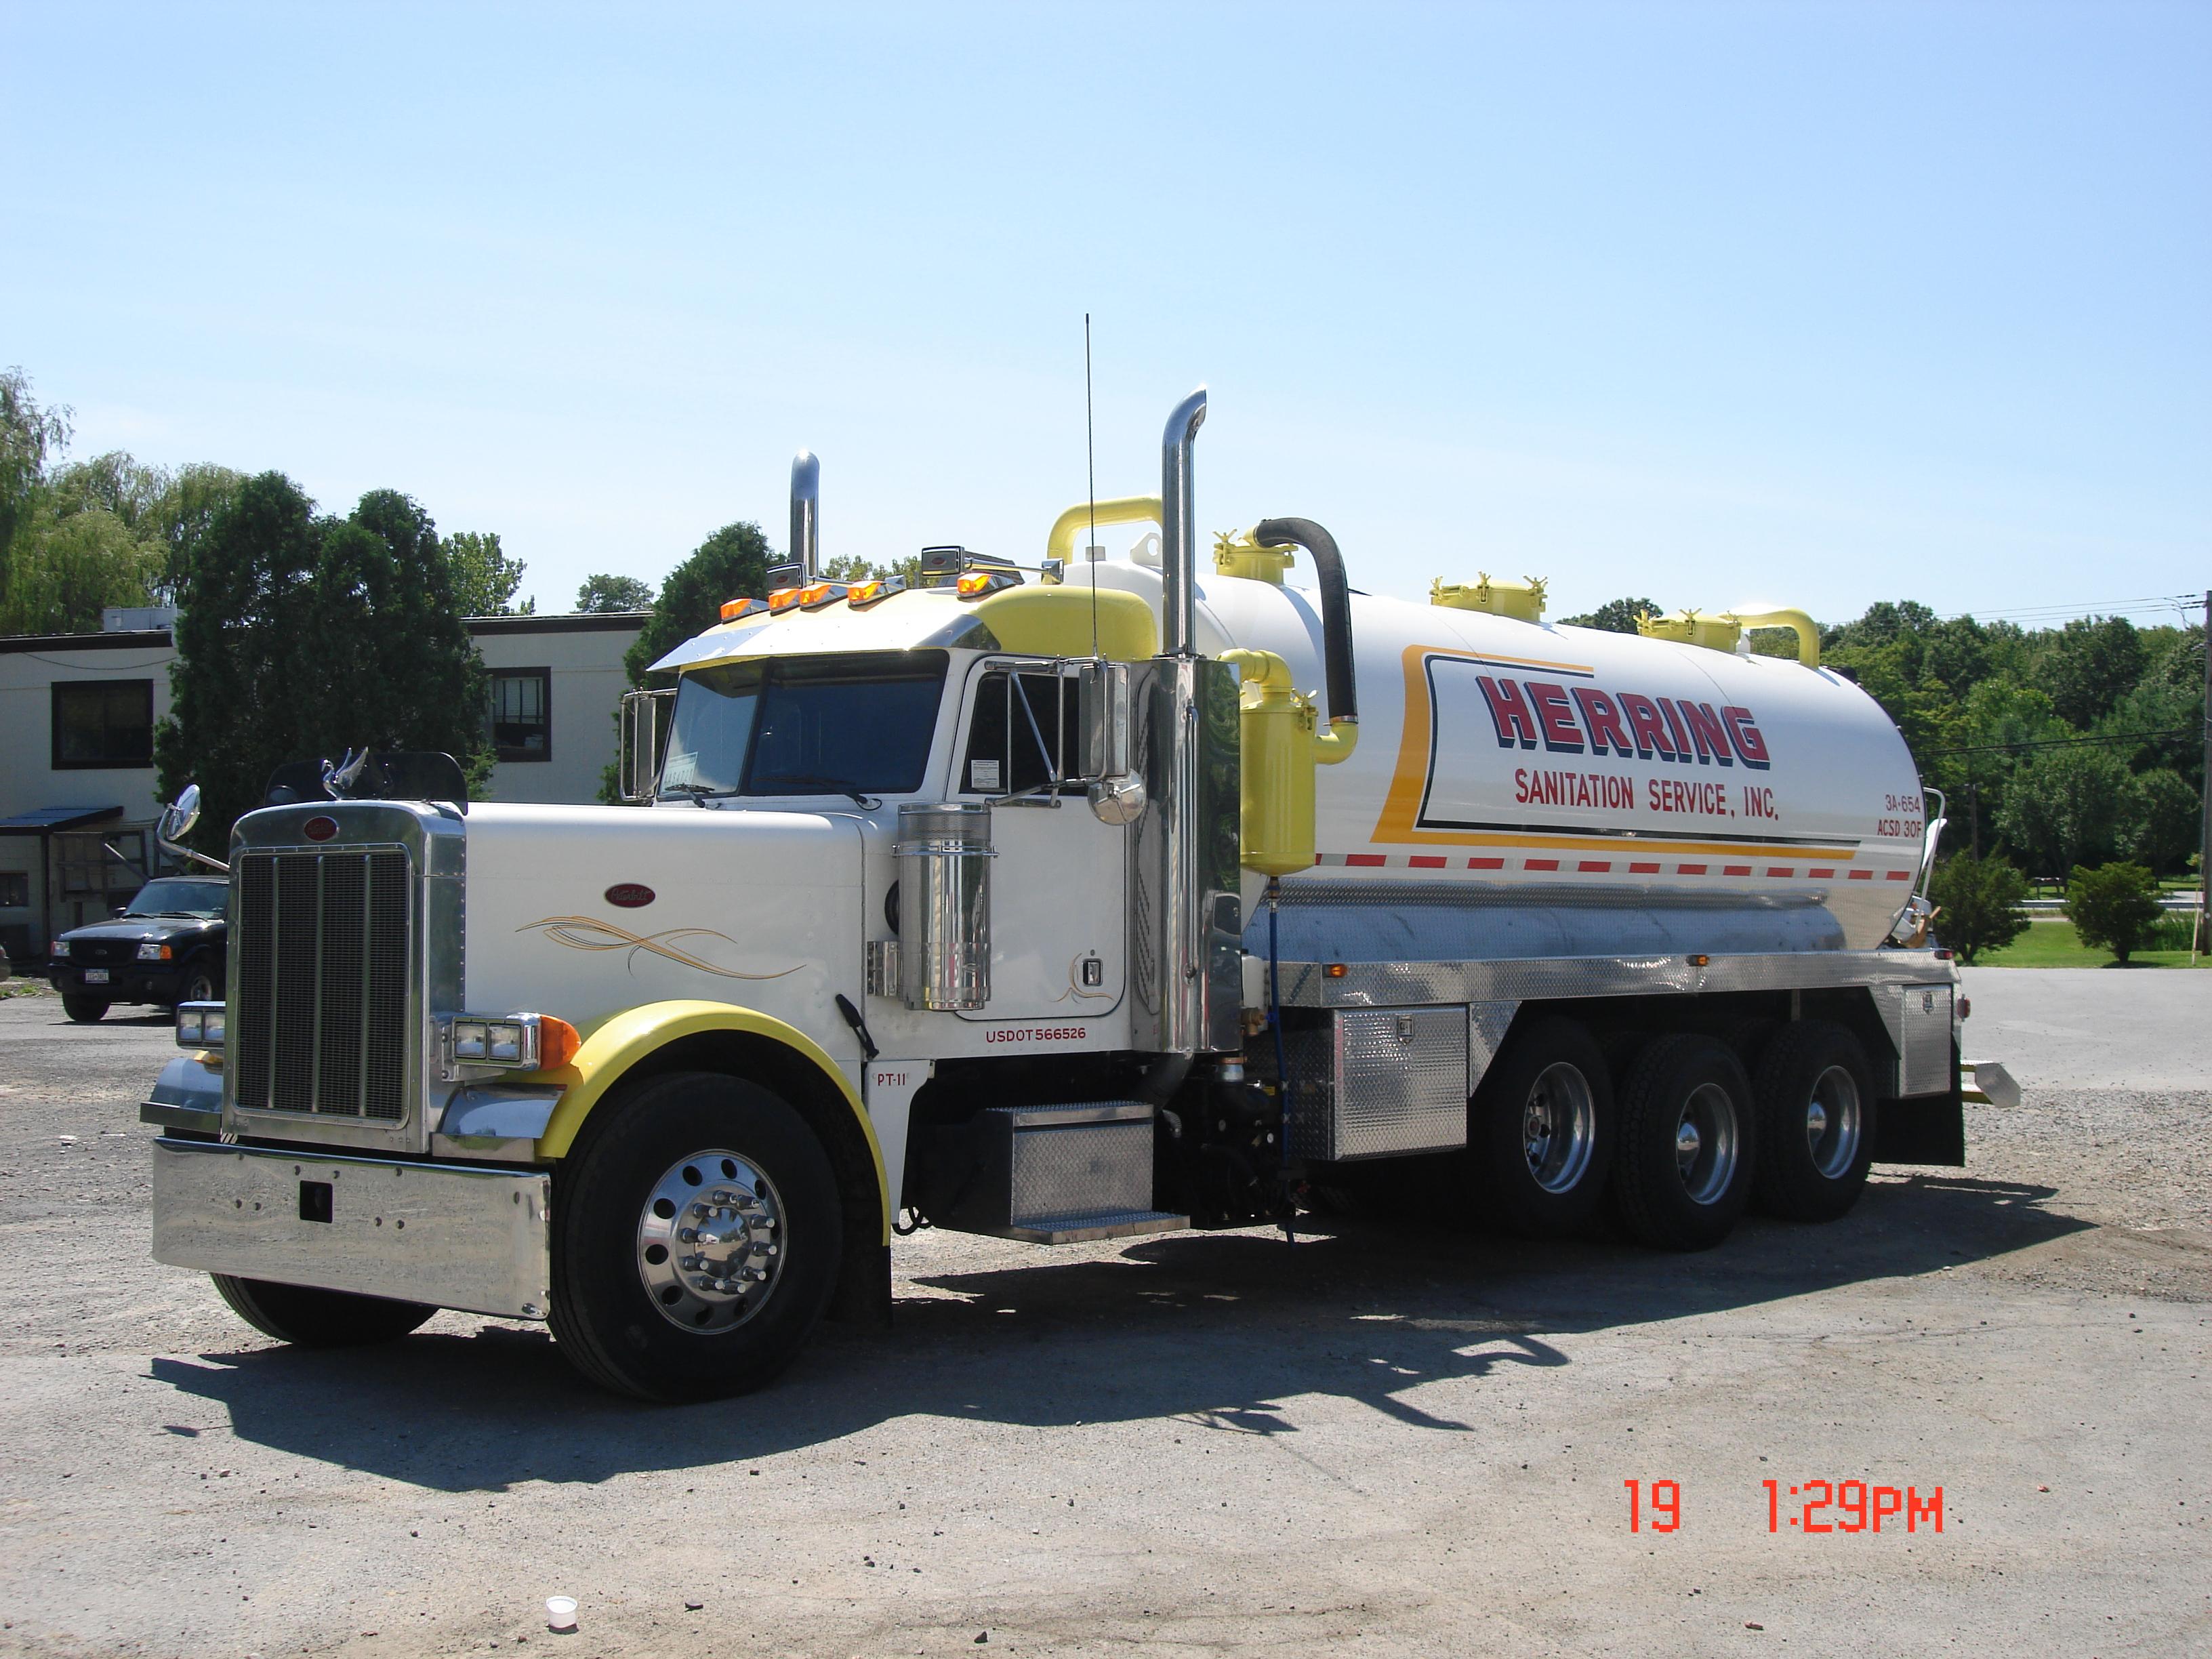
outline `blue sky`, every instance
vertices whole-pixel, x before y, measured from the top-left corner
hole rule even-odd
[[[13,155],[0,273],[0,356],[76,411],[76,450],[284,470],[334,508],[384,484],[415,494],[447,529],[498,530],[548,611],[594,569],[657,578],[717,525],[754,518],[781,544],[791,452],[822,455],[823,551],[891,557],[939,541],[1034,558],[1054,514],[1084,492],[1082,315],[1095,316],[1098,489],[1154,490],[1161,422],[1194,383],[1213,398],[1198,461],[1200,525],[1212,531],[1289,513],[1329,525],[1362,587],[1409,595],[1480,570],[1549,578],[1557,616],[1627,592],[1709,608],[1764,599],[1840,620],[1881,598],[1917,598],[1946,612],[2094,608],[2212,585],[2212,7],[2155,4],[770,7],[125,7],[4,3],[0,58]]]

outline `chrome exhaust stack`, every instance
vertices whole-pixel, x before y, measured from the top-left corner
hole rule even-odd
[[[1162,459],[1163,648],[1165,656],[1189,657],[1195,654],[1195,545],[1193,450],[1197,433],[1206,416],[1207,392],[1202,386],[1187,397],[1170,415],[1164,432]]]
[[[802,449],[794,458],[791,471],[788,558],[798,567],[799,585],[808,585],[819,580],[818,526],[819,465],[817,456]]]

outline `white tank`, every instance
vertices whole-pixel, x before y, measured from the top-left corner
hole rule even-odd
[[[1428,880],[1524,891],[1532,902],[1623,910],[1650,905],[1820,914],[1841,931],[1795,933],[1786,945],[1871,949],[1883,939],[1919,868],[1924,827],[1920,780],[1900,733],[1874,699],[1832,670],[1647,638],[1354,593],[1352,602],[1360,735],[1352,757],[1318,772],[1316,871],[1285,881]],[[1325,708],[1321,615],[1316,595],[1296,587],[1208,574],[1198,581],[1198,647],[1210,655],[1233,646],[1275,652]],[[1102,584],[1158,597],[1158,574],[1119,560],[1094,566]]]

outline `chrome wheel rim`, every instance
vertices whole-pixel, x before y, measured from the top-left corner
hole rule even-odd
[[[1590,1163],[1595,1138],[1595,1109],[1588,1080],[1578,1068],[1564,1061],[1547,1066],[1534,1081],[1523,1105],[1522,1127],[1524,1152],[1530,1176],[1540,1191],[1556,1194],[1571,1191],[1583,1181]]]
[[[1825,1179],[1837,1179],[1847,1174],[1854,1164],[1862,1132],[1862,1103],[1856,1080],[1846,1067],[1838,1066],[1827,1067],[1814,1082],[1806,1103],[1804,1125],[1808,1152],[1814,1169]]]
[[[1715,1202],[1728,1190],[1735,1171],[1740,1147],[1735,1104],[1725,1089],[1716,1084],[1705,1084],[1692,1091],[1684,1102],[1674,1132],[1676,1167],[1685,1191],[1692,1202],[1704,1206]]]
[[[636,1264],[648,1297],[665,1319],[690,1333],[712,1334],[732,1329],[759,1314],[779,1285],[784,1263],[785,1218],[780,1196],[766,1175],[741,1154],[725,1149],[702,1150],[672,1164],[652,1188],[642,1208],[636,1237]]]

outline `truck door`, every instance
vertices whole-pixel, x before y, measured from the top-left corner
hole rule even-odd
[[[1090,809],[1084,785],[1053,782],[1079,767],[1078,688],[1073,666],[986,659],[975,665],[968,684],[955,798],[993,800],[992,834],[996,858],[991,876],[991,997],[987,1008],[962,1017],[978,1023],[1046,1018],[1093,1019],[1116,1011],[1122,997],[1126,951],[1126,828],[1101,823]]]

